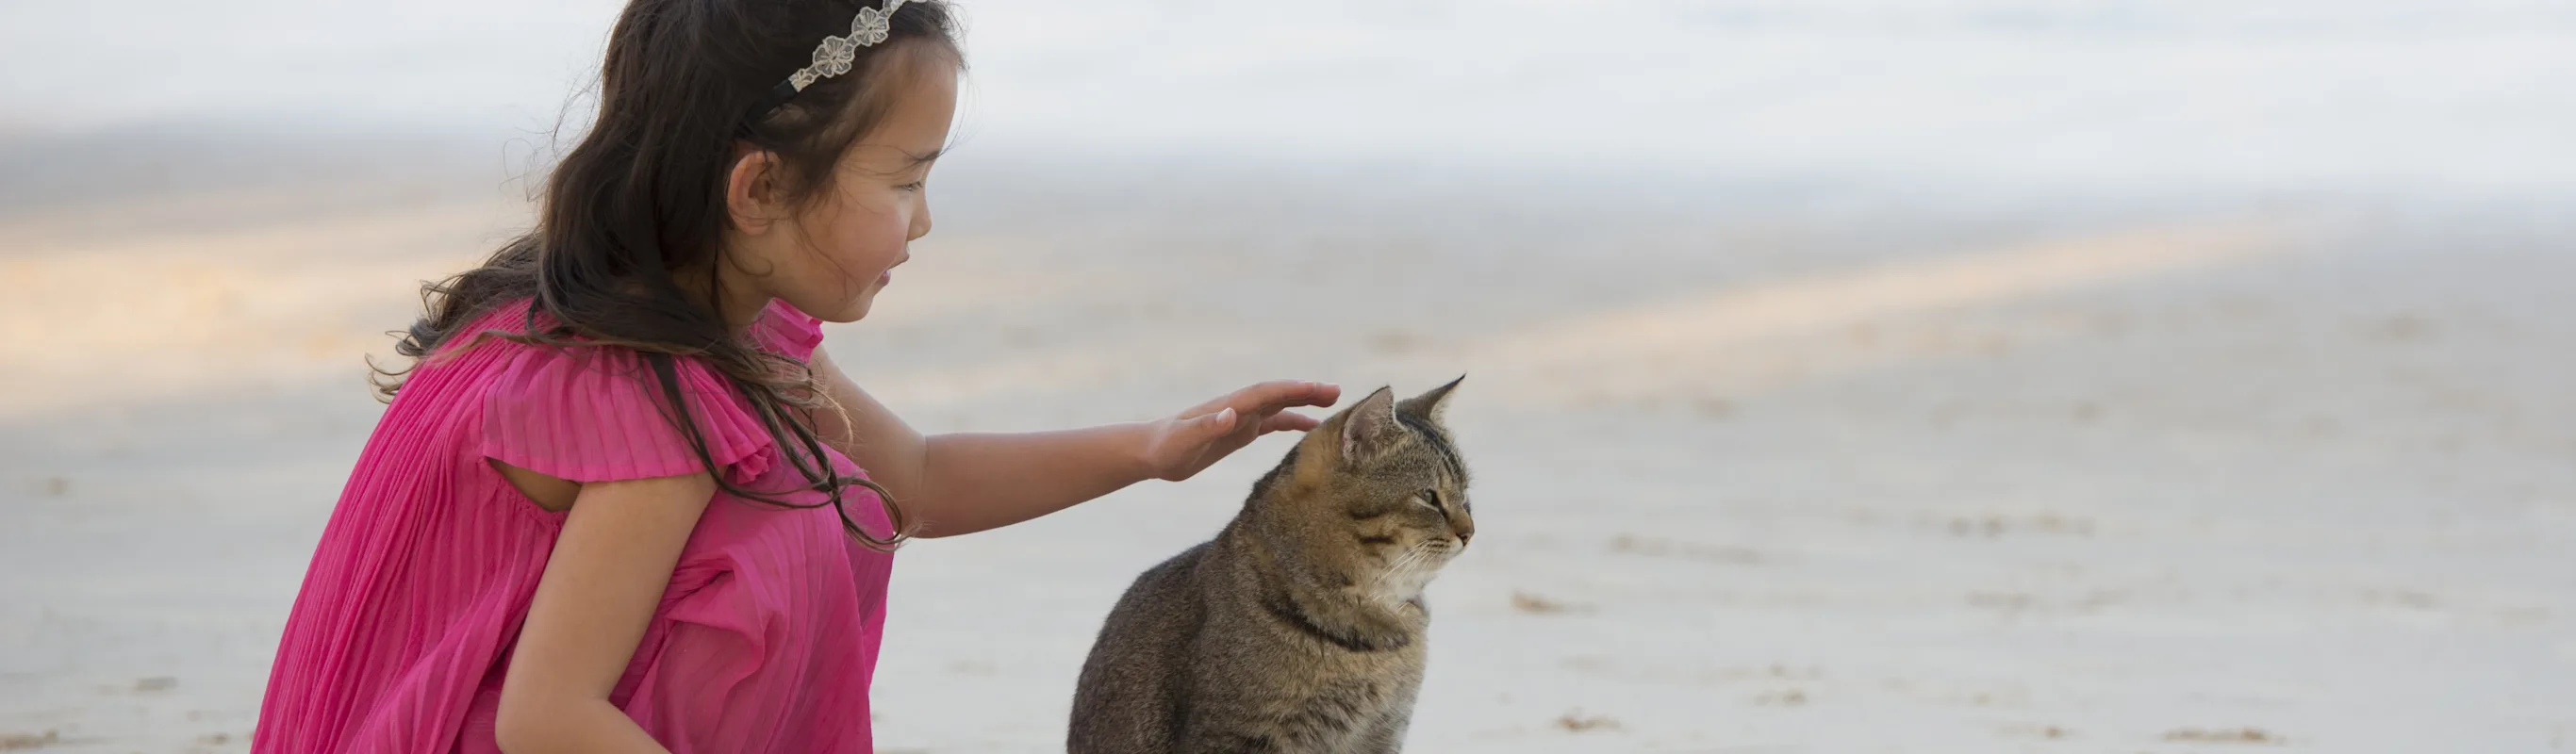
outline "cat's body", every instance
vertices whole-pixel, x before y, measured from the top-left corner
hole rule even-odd
[[[1199,545],[1143,574],[1104,627],[1102,647],[1085,667],[1077,697],[1072,752],[1385,752],[1398,750],[1424,666],[1424,648],[1417,639],[1426,617],[1415,607],[1404,624],[1359,640],[1280,618],[1265,603],[1281,596],[1256,597],[1265,578],[1242,567],[1249,558],[1217,541]],[[1194,595],[1201,599],[1175,598],[1158,604],[1163,595]],[[1291,656],[1300,662],[1290,667],[1278,661]]]
[[[1322,424],[1258,485],[1243,511],[1217,537],[1144,572],[1112,611],[1083,669],[1067,745],[1074,754],[1165,752],[1392,752],[1400,750],[1424,671],[1428,617],[1420,592],[1441,565],[1463,549],[1474,530],[1465,494],[1466,472],[1438,419],[1439,405],[1455,383],[1399,404],[1383,389]]]

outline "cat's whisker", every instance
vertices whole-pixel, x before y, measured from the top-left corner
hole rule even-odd
[[[1407,572],[1428,554],[1427,541],[1409,546],[1401,556],[1384,571],[1380,572],[1376,580],[1382,582]]]
[[[1413,547],[1408,547],[1371,578],[1371,585],[1372,589],[1382,586],[1392,575],[1401,571],[1414,555],[1417,550]]]
[[[1421,583],[1409,583],[1419,575],[1418,571],[1427,570],[1425,562],[1434,555],[1436,542],[1426,540],[1412,545],[1371,579],[1369,592],[1379,603],[1392,607],[1414,598]]]

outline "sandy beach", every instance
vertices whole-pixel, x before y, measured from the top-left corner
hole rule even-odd
[[[938,221],[867,321],[828,329],[834,360],[923,431],[1035,429],[1149,418],[1261,378],[1296,377],[1415,391],[1467,374],[1450,416],[1476,476],[1476,544],[1431,587],[1431,666],[1409,742],[1419,752],[2479,752],[2576,752],[2576,214],[2574,15],[2551,3],[2322,2],[2076,6],[2017,0],[1726,5],[1624,2],[1558,15],[1531,3],[1331,4],[1291,16],[1106,0],[1098,7],[992,0],[974,7],[965,125],[932,190]],[[225,8],[165,2],[128,30],[113,5],[30,6],[0,37],[0,467],[0,752],[244,752],[281,625],[337,493],[379,413],[364,367],[417,312],[417,283],[461,270],[525,226],[544,143],[615,1],[529,8],[488,0],[311,17],[300,3],[254,0]],[[1136,572],[1213,533],[1289,441],[1274,436],[1184,484],[1151,483],[1028,525],[903,551],[873,703],[887,752],[1059,751],[1074,678],[1100,619]],[[188,67],[121,53],[129,35],[192,49]]]
[[[1411,741],[1425,751],[2224,751],[2247,745],[2336,752],[2551,751],[2576,746],[2576,392],[2576,259],[2565,222],[2500,210],[2422,217],[2334,205],[2051,212],[2019,218],[1896,203],[1818,210],[1755,202],[1700,213],[1611,197],[1583,206],[1502,190],[1487,176],[1430,178],[1354,193],[1329,176],[1188,169],[1015,174],[1002,159],[959,167],[940,232],[922,242],[874,319],[830,331],[835,358],[925,430],[1038,428],[1147,417],[1189,397],[1280,374],[1410,389],[1468,374],[1453,420],[1476,468],[1483,537],[1434,587],[1434,661]],[[516,190],[426,167],[348,190],[218,190],[8,213],[0,272],[5,488],[0,488],[0,746],[43,751],[237,751],[245,747],[274,640],[321,523],[376,413],[362,369],[416,305],[411,282],[461,267],[526,220]],[[983,537],[918,543],[900,557],[877,724],[892,751],[1041,751],[1058,742],[1071,682],[1098,619],[1135,571],[1211,533],[1285,442],[1274,437],[1189,483],[1144,485],[1065,514]]]

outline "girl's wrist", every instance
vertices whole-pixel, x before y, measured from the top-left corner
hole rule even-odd
[[[1109,425],[1105,428],[1115,439],[1114,445],[1118,450],[1121,486],[1160,478],[1162,473],[1157,444],[1161,421],[1143,421]]]

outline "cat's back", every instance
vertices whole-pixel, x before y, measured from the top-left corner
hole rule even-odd
[[[1092,654],[1096,659],[1105,651],[1132,653],[1167,643],[1177,647],[1186,642],[1185,630],[1203,620],[1205,608],[1200,589],[1201,573],[1217,553],[1213,542],[1205,542],[1183,551],[1139,575],[1112,609]]]
[[[1142,573],[1114,606],[1092,648],[1078,679],[1068,743],[1070,753],[1168,751],[1187,668],[1187,649],[1205,618],[1205,603],[1199,587],[1200,571],[1215,549],[1212,542],[1199,544]]]

